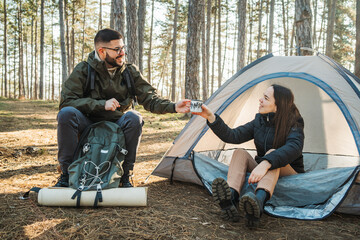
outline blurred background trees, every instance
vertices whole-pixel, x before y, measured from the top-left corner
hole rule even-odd
[[[58,99],[62,83],[80,61],[86,61],[88,53],[94,50],[93,39],[99,28],[111,27],[120,31],[123,35],[127,46],[128,61],[137,64],[145,78],[158,89],[159,94],[175,101],[183,97],[199,98],[205,100],[222,84],[240,69],[258,58],[272,52],[277,55],[296,55],[296,46],[306,46],[329,56],[360,77],[360,54],[355,54],[360,52],[360,11],[359,1],[333,0],[277,0],[198,0],[79,0],[1,0],[0,5],[0,43],[1,48],[0,73],[0,96],[8,98],[31,99]]]

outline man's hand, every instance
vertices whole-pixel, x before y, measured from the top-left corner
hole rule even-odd
[[[191,100],[187,99],[183,99],[185,100],[181,100],[175,104],[175,109],[177,113],[186,113],[190,112],[190,106]]]
[[[271,165],[267,160],[263,160],[262,162],[253,169],[249,177],[248,182],[250,184],[254,184],[259,182],[264,176],[268,171],[271,166]]]
[[[116,107],[120,107],[120,105],[118,101],[114,98],[107,100],[105,104],[105,110],[110,111],[114,111],[118,108]]]

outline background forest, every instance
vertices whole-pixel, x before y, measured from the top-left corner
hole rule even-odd
[[[99,29],[110,27],[118,30],[124,35],[128,61],[136,64],[151,84],[157,88],[160,95],[175,100],[180,98],[207,99],[223,83],[240,69],[255,60],[271,52],[277,55],[297,55],[296,46],[308,47],[333,58],[360,77],[360,53],[355,55],[355,51],[360,51],[360,0],[276,0],[101,0],[2,0],[0,4],[0,44],[1,48],[0,73],[0,96],[7,98],[32,99],[58,99],[61,85],[77,64],[87,59],[87,55],[93,50],[93,38]],[[313,54],[304,50],[302,54]]]

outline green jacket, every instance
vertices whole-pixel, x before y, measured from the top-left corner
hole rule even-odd
[[[95,57],[95,51],[89,54],[87,62],[83,61],[76,66],[71,74],[62,86],[61,97],[59,109],[68,106],[73,106],[95,122],[105,120],[112,121],[116,121],[123,115],[126,110],[130,109],[133,101],[121,74],[126,66],[133,78],[135,86],[135,92],[137,97],[138,103],[144,107],[145,109],[154,113],[175,113],[175,104],[168,100],[160,98],[157,94],[155,89],[146,81],[136,66],[132,64],[128,64],[116,70],[115,76],[111,78],[107,69],[104,61],[98,61]],[[88,71],[88,64],[96,70],[95,85],[95,89],[91,91],[89,96],[84,96],[85,89]],[[114,111],[105,111],[105,102],[114,97],[120,103],[121,107]]]

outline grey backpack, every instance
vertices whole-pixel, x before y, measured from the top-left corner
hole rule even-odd
[[[102,202],[102,189],[115,188],[119,186],[120,181],[123,171],[121,164],[124,159],[127,152],[125,148],[125,138],[123,132],[120,127],[115,123],[107,121],[101,121],[91,125],[85,130],[81,136],[76,150],[74,156],[74,162],[68,167],[69,175],[69,186],[72,188],[77,189],[71,198],[73,199],[77,198],[77,206],[80,206],[81,192],[88,190],[96,190],[97,192],[94,201],[94,207],[97,207],[98,201]]]

